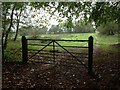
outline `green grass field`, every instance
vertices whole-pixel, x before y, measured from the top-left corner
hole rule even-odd
[[[94,40],[94,46],[96,46],[96,45],[105,50],[108,52],[118,52],[118,49],[117,48],[113,48],[112,45],[117,44],[118,44],[118,37],[117,35],[111,36],[100,35],[96,33],[81,33],[79,34],[45,34],[39,35],[38,39],[39,38],[45,38],[56,39],[71,40],[88,40],[89,36],[93,36]],[[18,51],[22,48],[21,39],[20,37],[18,40],[14,42],[13,40],[9,40],[7,49],[4,51],[10,51],[9,53],[5,52],[5,56],[9,58],[8,59],[18,58],[16,57],[19,56],[19,60],[21,60],[20,52]],[[88,43],[86,42],[57,42],[59,43],[63,46],[87,46]],[[29,46],[28,45],[28,49],[38,50],[42,48],[43,47],[45,46]],[[42,43],[41,41],[36,42],[38,43],[45,44],[45,45],[49,42],[46,43]],[[48,47],[45,49],[52,49],[52,47]],[[59,49],[61,50],[60,46],[59,48],[56,47],[56,49]],[[36,43],[32,41],[31,43]],[[27,38],[31,38],[29,37],[27,36]]]
[[[111,36],[100,35],[96,33],[81,33],[79,34],[43,34],[39,35],[38,39],[39,38],[43,38],[56,39],[71,40],[88,40],[89,36],[93,36],[94,40],[94,45],[99,45],[101,47],[110,46],[108,45],[118,44],[118,36],[117,35]],[[13,40],[12,42],[12,40],[8,42],[8,48],[7,46],[8,49],[21,48],[21,38],[18,39],[18,40],[14,42]],[[61,45],[66,46],[70,46],[68,45],[73,46],[83,46],[87,45],[87,42],[59,42]],[[40,41],[38,41],[38,43],[43,43]],[[29,38],[31,37],[27,36],[25,37]],[[32,43],[36,43],[34,42],[32,41]],[[45,44],[47,44],[46,42]]]
[[[78,33],[76,34],[42,34],[37,38],[44,38],[57,39],[71,40],[86,40],[90,37],[88,36],[93,36],[94,40],[94,44],[96,44],[96,43],[100,45],[105,44],[107,45],[116,44],[118,43],[118,36],[116,35],[112,36],[100,35],[96,33],[79,33],[81,34]]]

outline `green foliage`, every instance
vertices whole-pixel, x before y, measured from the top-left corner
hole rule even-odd
[[[74,32],[77,33],[94,33],[95,31],[95,30],[91,24],[89,23],[86,24],[81,22],[81,23],[75,26],[74,27]]]
[[[119,31],[118,24],[117,24],[113,22],[108,22],[110,23],[106,23],[104,26],[103,24],[99,26],[97,30],[98,30],[100,34],[110,35],[114,35],[119,33]]]
[[[10,35],[12,28],[16,29],[14,28],[16,24],[17,21],[17,29],[19,28],[20,19],[15,20],[17,19],[14,18],[14,15],[17,15],[17,17],[20,16],[21,13],[20,12],[18,16],[16,12],[15,14],[15,11],[20,11],[21,12],[24,8],[25,10],[25,5],[29,3],[26,2],[3,2],[2,5],[2,13],[3,11],[2,16],[2,27],[3,29],[2,36],[3,34],[2,39],[6,38],[4,39],[6,40],[2,40],[4,41],[3,44],[4,49],[6,49],[9,35]]]
[[[64,26],[68,28],[68,29],[73,28],[74,28],[74,26],[72,22],[72,21],[71,17],[70,19],[68,19]]]
[[[97,35],[97,38],[99,45],[107,45],[118,44],[119,43],[118,40],[118,36],[116,35],[109,36],[107,35]]]
[[[26,36],[30,36],[30,38],[34,38],[34,39],[38,38],[38,35],[41,34],[41,30],[40,30],[37,28],[35,28],[31,26],[26,26],[28,27],[22,27],[19,32],[19,33],[21,36],[25,35]]]
[[[105,53],[120,53],[120,49],[114,46],[115,45],[110,45],[102,44],[104,45],[100,45],[100,48],[104,50]]]
[[[7,46],[6,50],[17,49],[21,49],[22,45],[21,42],[21,38],[19,38],[19,39],[15,41],[11,40],[8,41],[8,48]]]
[[[16,41],[13,41],[9,40],[8,47],[7,47],[5,51],[4,49],[4,60],[7,61],[21,61],[22,60],[21,57],[22,59],[21,53],[22,55],[21,49],[22,45],[21,44],[21,40],[20,39]]]
[[[95,4],[92,8],[92,12],[90,18],[91,19],[95,21],[97,27],[98,26],[101,24],[105,24],[110,21],[111,23],[111,21],[119,24],[120,22],[120,16],[119,18],[120,14],[120,6],[119,8],[120,4],[120,0],[119,2],[99,2],[95,3]]]
[[[21,53],[20,51],[16,52],[13,52],[16,50],[11,50],[9,51],[5,50],[4,53],[4,57],[3,57],[5,61],[21,61],[21,56],[22,58]]]
[[[73,25],[72,20],[73,20],[73,16],[77,19],[80,15],[81,12],[86,12],[84,14],[84,18],[87,19],[89,18],[87,17],[86,17],[88,13],[88,11],[92,8],[87,8],[91,6],[91,2],[34,2],[36,3],[32,2],[31,3],[30,5],[37,9],[43,8],[43,9],[48,11],[51,15],[53,15],[57,12],[61,18],[67,17],[68,21],[65,26],[68,28],[69,28],[73,27],[70,25]],[[51,11],[51,9],[53,9],[54,7],[54,10]]]
[[[105,24],[107,22],[112,21],[116,23],[120,23],[120,9],[119,5],[120,7],[120,3],[119,1],[117,2],[95,2],[94,4],[91,2],[58,2],[56,5],[56,2],[43,2],[31,3],[32,6],[36,8],[46,7],[50,9],[48,10],[51,10],[51,8],[55,8],[55,10],[50,14],[55,14],[53,13],[58,12],[62,15],[59,16],[63,17],[67,17],[70,20],[72,20],[73,15],[76,19],[80,16],[81,11],[82,12],[84,12],[83,15],[84,19],[87,23],[89,21],[93,21],[97,24],[95,25],[98,26],[101,24]],[[91,17],[87,17],[87,14],[91,15],[89,16]],[[70,12],[70,16],[69,14]]]
[[[58,12],[58,17],[65,18],[65,17],[67,18],[67,22],[63,25],[68,28],[68,32],[71,32],[72,30],[71,28],[75,27],[76,29],[73,31],[78,32],[79,32],[79,28],[81,29],[80,32],[94,32],[94,31],[91,27],[86,25],[86,26],[76,28],[73,21],[73,17],[78,21],[85,21],[86,23],[95,21],[96,26],[98,26],[102,24],[106,25],[107,22],[113,22],[118,24],[119,26],[120,20],[120,2],[95,2],[94,4],[91,2],[29,2],[31,3],[25,2],[3,2],[2,5],[3,10],[2,17],[2,21],[3,33],[4,33],[3,37],[5,37],[5,34],[11,34],[8,31],[8,26],[10,26],[9,24],[12,23],[11,26],[13,27],[14,27],[16,22],[15,18],[12,22],[9,21],[13,19],[7,18],[11,16],[11,13],[8,11],[12,10],[13,6],[15,6],[14,10],[18,11],[27,9],[26,8],[26,6],[32,6],[32,8],[38,9],[42,8],[48,12],[50,14],[54,16],[56,12],[57,14]],[[114,31],[109,28],[109,26],[105,28],[108,28],[110,29],[99,29],[102,30],[99,32],[107,34],[112,34],[117,32],[119,31],[114,30]],[[39,38],[37,37],[38,35],[36,34],[45,33],[42,29],[41,32],[38,33],[38,30],[34,30],[34,32],[31,31],[33,30],[29,30],[29,32],[32,32],[31,37],[34,38]],[[23,15],[23,18],[27,18],[27,16]],[[60,30],[59,28],[58,32],[62,32],[61,28]],[[82,15],[82,17],[81,18],[78,16]],[[44,22],[46,23],[46,19]],[[90,29],[86,29],[86,27],[88,28]],[[27,34],[26,30],[25,33]],[[61,22],[61,20],[58,21]],[[55,32],[54,30],[53,34]],[[34,18],[33,16],[32,18]],[[21,23],[20,21],[19,23]],[[15,13],[14,14],[15,16]],[[10,32],[10,29],[9,30]],[[108,33],[109,32],[111,33]]]

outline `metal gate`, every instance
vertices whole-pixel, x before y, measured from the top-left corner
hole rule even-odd
[[[80,64],[84,66],[91,74],[92,71],[92,67],[93,51],[93,38],[91,35],[88,40],[63,40],[47,39],[26,39],[26,37],[24,36],[22,36],[22,59],[23,63],[32,62],[46,63],[51,64],[56,64],[63,65],[74,64],[72,65]],[[82,46],[80,46],[80,43],[86,43],[86,45]],[[75,45],[73,45],[71,44],[75,43]],[[64,43],[64,45],[61,44]],[[88,50],[85,50],[86,48]],[[84,53],[82,52],[85,51]],[[39,51],[38,49],[39,47]],[[83,48],[84,50],[82,50]]]

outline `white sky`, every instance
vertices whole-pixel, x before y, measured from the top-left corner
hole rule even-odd
[[[61,19],[64,23],[67,19],[67,17],[63,18],[60,17],[58,13],[59,12],[55,12],[55,14],[51,16],[48,11],[43,10],[42,8],[40,9],[39,10],[32,7],[32,8],[31,10],[31,6],[27,6],[27,7],[28,8],[23,11],[21,17],[22,15],[21,20],[21,21],[25,23],[25,22],[29,23],[27,24],[31,26],[36,26],[40,28],[42,28],[41,23],[44,27],[45,26],[49,29],[50,29],[52,25],[58,25],[59,24],[58,19]],[[82,11],[78,19],[79,21],[81,19],[82,20],[84,15],[84,11],[83,13]],[[74,19],[76,18],[74,16],[72,17],[74,22],[75,20],[77,21],[77,19]],[[20,28],[22,26],[26,26],[24,24],[20,24]],[[50,9],[53,11],[54,11],[54,8]],[[25,16],[27,17],[23,17],[23,15]],[[88,17],[90,16],[88,15],[87,15]],[[16,18],[15,15],[14,18]]]
[[[29,26],[30,25],[41,27],[41,24],[47,27],[48,28],[49,28],[53,25],[58,25],[59,24],[57,20],[58,18],[57,13],[55,13],[57,14],[51,17],[51,15],[46,11],[42,9],[38,10],[35,10],[33,7],[33,10],[30,10],[30,6],[27,6],[27,8],[22,14],[24,15],[25,14],[28,16],[25,18],[21,18],[21,21],[28,22],[29,22]]]

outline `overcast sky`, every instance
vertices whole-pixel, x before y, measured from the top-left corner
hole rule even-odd
[[[52,25],[58,25],[59,24],[59,20],[62,20],[62,22],[66,22],[67,21],[67,17],[61,18],[63,17],[60,17],[58,12],[56,11],[54,15],[50,16],[52,15],[47,11],[41,8],[40,9],[36,9],[30,6],[27,6],[27,7],[22,13],[20,21],[26,23],[28,23],[28,25],[37,27],[42,28],[42,26],[46,26],[49,30],[50,29]],[[81,12],[79,17],[77,18],[79,19],[75,19],[74,15],[73,18],[72,16],[73,22],[79,20],[83,20],[84,18],[83,19],[84,15],[84,12]],[[25,24],[20,24],[20,28],[22,26],[25,26]],[[52,8],[51,11],[54,11],[55,8]],[[15,16],[14,14],[14,18],[17,18]],[[15,29],[13,30],[16,30],[16,26]],[[67,14],[70,15],[70,13]],[[90,16],[88,15],[87,15],[88,17]],[[23,17],[24,16],[26,17]]]

